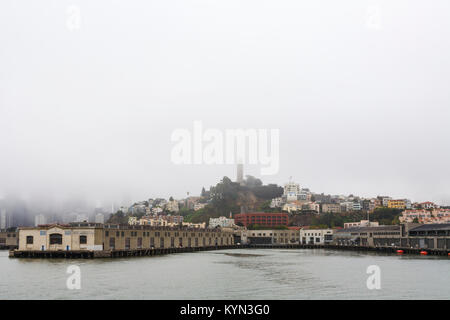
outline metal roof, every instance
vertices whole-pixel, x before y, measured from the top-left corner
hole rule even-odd
[[[425,224],[414,228],[408,231],[431,231],[446,230],[450,230],[450,224]]]
[[[387,230],[396,230],[394,231],[400,230],[400,226],[398,225],[384,225],[386,226],[370,227],[353,227],[344,229],[336,230],[337,233],[344,232],[342,233],[349,232],[373,232]]]

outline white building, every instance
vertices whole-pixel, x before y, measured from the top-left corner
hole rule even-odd
[[[331,243],[333,238],[333,230],[331,229],[301,229],[300,232],[300,243],[303,244],[307,244],[322,245],[324,244]]]
[[[45,216],[44,216],[41,214],[35,216],[35,226],[44,225],[46,224],[46,220]]]
[[[273,208],[277,208],[282,207],[283,203],[283,198],[281,197],[277,197],[279,198],[275,198],[271,200],[271,204],[270,207]]]
[[[388,204],[389,200],[392,200],[392,197],[382,197],[382,206],[384,207],[388,207]]]
[[[158,215],[158,214],[163,212],[163,209],[159,207],[153,207],[151,210],[152,214],[157,215]]]
[[[138,224],[138,220],[137,217],[132,216],[128,218],[128,224],[131,225],[136,225]]]
[[[302,210],[302,204],[301,204],[297,202],[295,203],[287,203],[283,205],[282,210],[283,211],[285,211],[289,213],[298,211]]]
[[[371,222],[368,220],[362,220],[359,222],[354,222],[344,223],[344,229],[355,227],[375,227],[379,226],[379,223],[377,222]]]
[[[207,204],[205,203],[198,203],[194,204],[194,208],[193,206],[194,211],[197,211],[204,208]]]
[[[174,201],[169,201],[166,205],[166,209],[170,212],[178,212],[179,210],[179,206],[177,201],[173,200]]]
[[[352,210],[355,211],[360,211],[362,210],[362,206],[360,202],[353,202]]]
[[[225,216],[222,216],[218,218],[210,218],[209,223],[209,227],[211,228],[220,227],[224,228],[228,227],[232,227],[235,225],[234,220],[234,219],[223,217]]]
[[[284,185],[284,191],[283,195],[286,199],[286,201],[297,201],[298,199],[298,197],[301,192],[301,190],[300,185],[293,182],[290,182]]]

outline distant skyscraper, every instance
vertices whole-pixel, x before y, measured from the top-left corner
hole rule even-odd
[[[104,224],[104,220],[105,218],[103,214],[99,213],[95,216],[95,223],[99,223]]]
[[[243,175],[243,165],[242,163],[238,163],[237,166],[237,179],[236,181],[241,184],[242,184],[244,180]]]
[[[0,229],[5,229],[7,228],[6,209],[0,209]]]
[[[42,225],[46,224],[46,220],[44,216],[42,214],[38,214],[40,215],[35,216],[35,226]]]

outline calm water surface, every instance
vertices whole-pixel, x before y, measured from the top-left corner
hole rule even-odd
[[[268,249],[262,250],[240,249],[166,255],[167,256],[90,260],[10,259],[7,251],[0,251],[0,299],[450,299],[450,258],[411,256],[381,255],[319,249],[315,250],[294,250]],[[81,267],[81,290],[67,290],[66,283],[69,274],[65,273],[70,264],[75,264]],[[381,290],[368,290],[366,284],[367,277],[366,270],[369,265],[378,265],[381,269]]]

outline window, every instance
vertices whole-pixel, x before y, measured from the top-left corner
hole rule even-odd
[[[27,236],[26,239],[26,244],[33,244],[33,236]]]
[[[87,244],[87,236],[83,235],[80,235],[80,236],[79,240],[80,244]]]
[[[57,244],[61,245],[62,243],[62,236],[63,235],[59,234],[54,233],[56,234],[51,234],[50,237],[50,245],[59,245]]]
[[[116,238],[113,237],[109,238],[109,243],[110,249],[114,249],[115,247],[115,239]]]

